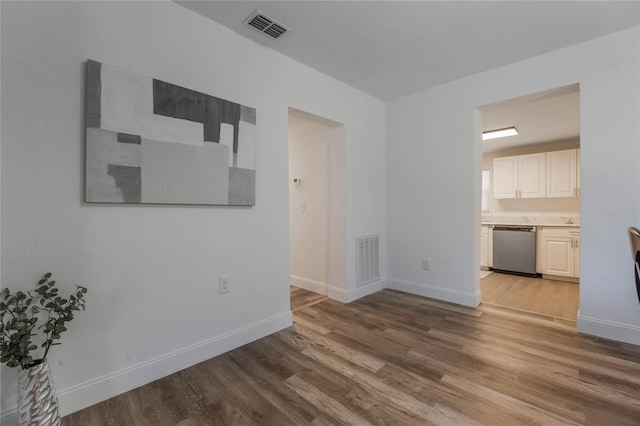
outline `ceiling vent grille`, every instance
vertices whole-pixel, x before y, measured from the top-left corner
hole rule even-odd
[[[289,28],[260,11],[256,10],[246,19],[244,23],[273,38],[278,38],[290,30]]]

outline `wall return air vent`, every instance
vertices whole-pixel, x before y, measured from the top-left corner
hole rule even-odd
[[[380,279],[379,272],[379,235],[360,236],[356,238],[356,286],[360,286]]]
[[[244,22],[245,24],[275,39],[292,30],[259,10],[255,10]]]

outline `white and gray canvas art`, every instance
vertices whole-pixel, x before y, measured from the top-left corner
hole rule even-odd
[[[255,205],[256,109],[130,72],[88,59],[86,78],[86,201],[109,203],[145,203],[231,205]]]

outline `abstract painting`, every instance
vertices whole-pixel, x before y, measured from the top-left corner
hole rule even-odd
[[[88,59],[86,73],[86,177],[85,196],[87,202],[112,203],[140,203],[234,205],[248,206],[255,205],[255,189],[256,109],[127,71]]]

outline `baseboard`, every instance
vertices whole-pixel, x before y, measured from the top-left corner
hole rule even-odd
[[[328,296],[330,299],[338,301],[342,303],[349,303],[353,301],[386,288],[386,282],[383,280],[376,281],[351,290],[348,290],[325,283],[294,275],[290,275],[290,281],[291,285],[320,294]]]
[[[17,426],[18,424],[18,418],[17,409],[15,408],[7,412],[2,414],[0,418],[0,425],[5,426]]]
[[[558,281],[573,283],[579,283],[579,278],[573,277],[568,277],[558,276],[554,275],[542,274],[542,278],[544,279]]]
[[[294,275],[290,275],[290,284],[297,287],[320,294],[324,295],[328,295],[328,290],[329,284],[309,279],[304,277]]]
[[[465,292],[437,286],[392,278],[387,281],[387,288],[427,297],[471,307],[477,307],[481,301],[481,296],[479,287],[475,292]]]
[[[369,283],[348,291],[347,295],[347,299],[346,303],[350,303],[356,300],[387,288],[387,284],[386,280],[379,280],[374,282]]]
[[[59,391],[60,413],[64,416],[154,381],[221,354],[281,330],[292,325],[292,314],[290,310],[282,313],[215,337],[107,375],[93,379],[81,384]],[[17,408],[13,408],[0,416],[0,424],[8,426],[17,424]]]
[[[578,313],[577,324],[577,328],[580,333],[582,333],[617,341],[640,345],[640,326],[633,325],[611,321],[586,316]]]
[[[344,303],[350,303],[356,300],[386,288],[386,280],[379,280],[353,289],[347,290],[337,287],[328,285],[328,298]]]

